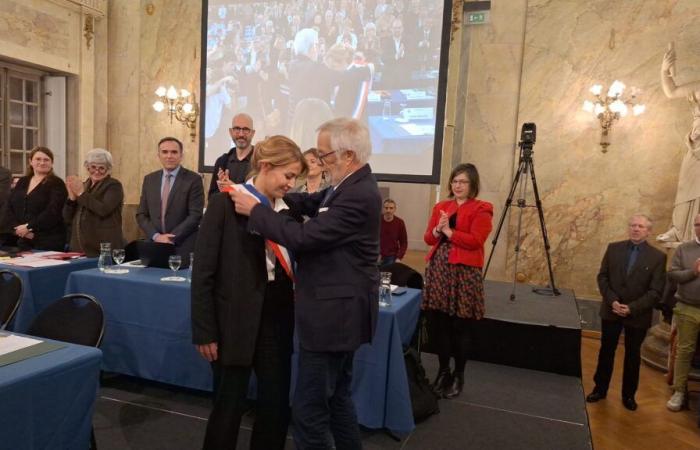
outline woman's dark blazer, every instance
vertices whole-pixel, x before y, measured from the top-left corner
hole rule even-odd
[[[111,176],[107,176],[93,187],[90,178],[83,183],[84,191],[75,201],[68,199],[63,209],[63,218],[67,224],[72,224],[69,250],[83,252],[90,257],[99,256],[101,242],[110,242],[112,249],[125,247],[122,231],[122,212],[124,196],[122,184]]]
[[[246,231],[247,217],[236,214],[234,205],[227,193],[216,193],[210,199],[200,226],[195,248],[195,261],[193,269],[191,292],[191,306],[193,343],[200,345],[214,342],[218,344],[218,360],[222,365],[250,366],[253,360],[267,282],[264,238]],[[293,328],[293,298],[291,288],[288,303],[275,301],[275,304],[288,305],[288,311],[282,315]]]
[[[66,236],[66,230],[62,216],[62,210],[67,198],[67,190],[63,181],[55,175],[48,175],[31,193],[27,194],[31,176],[25,176],[19,179],[8,200],[8,206],[3,220],[2,230],[6,232],[12,232],[15,226],[27,223],[29,228],[34,232],[34,239],[18,239],[19,248],[26,248],[61,251],[65,250]]]

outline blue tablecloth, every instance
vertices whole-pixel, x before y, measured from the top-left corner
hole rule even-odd
[[[391,104],[391,113],[395,115],[399,115],[403,108],[428,107],[436,108],[436,97],[430,93],[426,93],[424,97],[416,98],[408,98],[401,90],[396,89],[387,91],[391,95],[387,98],[376,98],[368,99],[366,110],[368,116],[382,116],[385,100],[389,100]]]
[[[59,299],[63,296],[67,278],[71,272],[88,269],[96,267],[97,258],[82,258],[71,260],[69,264],[40,268],[32,268],[9,265],[0,263],[0,268],[12,271],[18,274],[23,282],[23,297],[21,305],[14,318],[13,323],[8,329],[20,332],[26,332],[36,315],[48,305]]]
[[[77,449],[84,450],[89,447],[94,403],[97,396],[101,353],[97,348],[66,344],[66,347],[18,362],[0,367],[0,448],[17,450],[30,449]]]
[[[71,273],[66,286],[66,293],[85,293],[95,296],[102,305],[105,313],[105,332],[101,346],[103,353],[103,370],[119,373],[196,389],[212,390],[212,378],[210,364],[201,357],[192,343],[189,282],[161,282],[160,278],[173,275],[171,270],[154,268],[130,268],[130,273],[122,275],[105,274],[96,269]],[[185,271],[181,270],[179,275],[184,275]]]
[[[150,268],[130,268],[130,273],[123,275],[104,274],[95,269],[77,272],[70,275],[66,288],[67,293],[81,292],[93,295],[102,303],[106,317],[105,335],[101,347],[104,353],[103,366],[105,370],[202,390],[212,390],[211,367],[195,350],[191,342],[189,283],[161,282],[160,278],[171,274],[169,270]],[[374,342],[357,350],[354,364],[353,395],[356,404],[359,423],[370,428],[386,428],[398,434],[409,433],[414,427],[402,346],[410,341],[418,319],[420,298],[420,291],[409,289],[405,295],[395,296],[392,307],[380,309]]]

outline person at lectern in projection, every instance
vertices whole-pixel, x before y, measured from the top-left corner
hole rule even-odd
[[[439,370],[433,386],[437,394],[446,398],[453,398],[461,393],[464,383],[464,373],[474,321],[482,319],[485,311],[482,272],[484,257],[484,244],[492,228],[493,208],[492,204],[477,199],[480,185],[478,170],[471,164],[459,164],[451,173],[448,186],[449,198],[435,205],[424,236],[425,242],[432,247],[428,255],[424,290],[421,308],[426,311],[433,340],[438,348]],[[454,359],[454,371],[450,371],[450,359]]]
[[[242,415],[247,410],[246,401],[251,370],[255,371],[257,382],[256,414],[250,441],[250,449],[271,450],[284,448],[290,416],[289,398],[294,321],[293,266],[292,255],[283,246],[247,231],[248,217],[237,214],[227,193],[215,193],[210,200],[197,237],[191,292],[193,341],[200,354],[213,365],[214,405],[207,425],[204,449],[235,449]],[[296,178],[306,172],[306,163],[297,145],[285,136],[272,136],[256,145],[251,162],[253,176],[243,185],[236,185],[236,189],[280,214],[288,214],[299,222],[302,217],[291,212],[282,198],[295,184]]]
[[[622,404],[629,410],[637,410],[635,395],[639,383],[640,357],[640,349],[647,331],[651,324],[653,307],[659,300],[664,290],[666,258],[663,252],[650,246],[646,241],[651,232],[652,222],[646,215],[636,214],[630,218],[628,225],[628,239],[608,244],[597,279],[602,299],[600,310],[602,336],[597,367],[594,377],[595,385],[593,391],[585,398],[589,402],[596,402],[606,397],[613,370],[615,353],[621,332],[624,328],[625,342],[625,351],[622,384]]]

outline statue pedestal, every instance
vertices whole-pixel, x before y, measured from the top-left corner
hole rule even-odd
[[[641,358],[645,363],[653,368],[666,372],[668,371],[668,359],[669,345],[671,329],[670,325],[662,320],[659,323],[650,328],[644,341],[641,350]],[[689,375],[689,379],[698,381],[700,378],[700,369],[691,367]]]

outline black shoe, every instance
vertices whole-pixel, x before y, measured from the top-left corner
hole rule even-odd
[[[439,371],[435,380],[432,385],[432,389],[438,397],[442,397],[443,393],[449,385],[451,381],[450,373],[449,369]]]
[[[622,402],[625,408],[631,411],[635,411],[636,410],[638,406],[634,398],[632,397],[626,397],[622,399]]]
[[[449,399],[456,397],[460,395],[463,389],[464,383],[464,373],[454,373],[452,376],[452,383],[450,383],[449,387],[445,389],[443,393],[443,397]]]
[[[590,403],[594,403],[606,398],[606,394],[596,390],[594,390],[586,397],[586,401]]]

